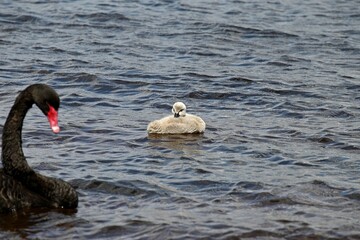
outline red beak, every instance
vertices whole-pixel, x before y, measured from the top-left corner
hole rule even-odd
[[[60,129],[58,125],[58,113],[53,107],[49,105],[49,109],[50,109],[47,115],[48,120],[50,124],[50,126],[53,132],[55,133],[59,133],[60,131]]]

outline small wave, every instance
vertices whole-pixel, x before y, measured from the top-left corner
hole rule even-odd
[[[290,67],[293,65],[285,62],[275,61],[270,61],[266,63],[267,65],[279,67]]]
[[[228,33],[241,33],[246,38],[255,38],[253,37],[260,38],[297,38],[300,36],[293,34],[287,33],[285,32],[268,29],[261,29],[245,27],[235,25],[227,24],[219,24],[218,28],[223,32]]]
[[[195,91],[188,93],[186,97],[198,99],[226,99],[237,96],[240,94],[233,92],[214,92],[196,91]]]
[[[131,20],[122,14],[113,12],[114,13],[100,12],[99,13],[83,14],[76,14],[72,17],[75,19],[79,18],[82,19],[100,22],[117,21],[126,21]]]
[[[92,180],[76,179],[71,181],[72,185],[79,189],[86,190],[87,192],[91,191],[100,192],[113,195],[134,196],[141,196],[142,198],[146,198],[154,196],[159,196],[165,194],[166,196],[166,192],[158,187],[159,186],[154,186],[142,181],[126,181],[110,182],[99,180]]]

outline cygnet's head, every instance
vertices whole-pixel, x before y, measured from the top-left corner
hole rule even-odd
[[[175,118],[180,117],[185,117],[186,115],[186,107],[184,103],[181,102],[177,102],[173,105],[172,112],[173,113]]]

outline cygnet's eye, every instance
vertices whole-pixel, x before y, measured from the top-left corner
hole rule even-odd
[[[178,112],[181,112],[185,109],[182,109]]]

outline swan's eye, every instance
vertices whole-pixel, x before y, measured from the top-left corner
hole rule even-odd
[[[178,112],[181,112],[185,109],[182,109]]]
[[[59,103],[55,101],[49,100],[50,101],[46,100],[45,100],[44,104],[49,107],[53,107],[57,112],[59,108]]]

